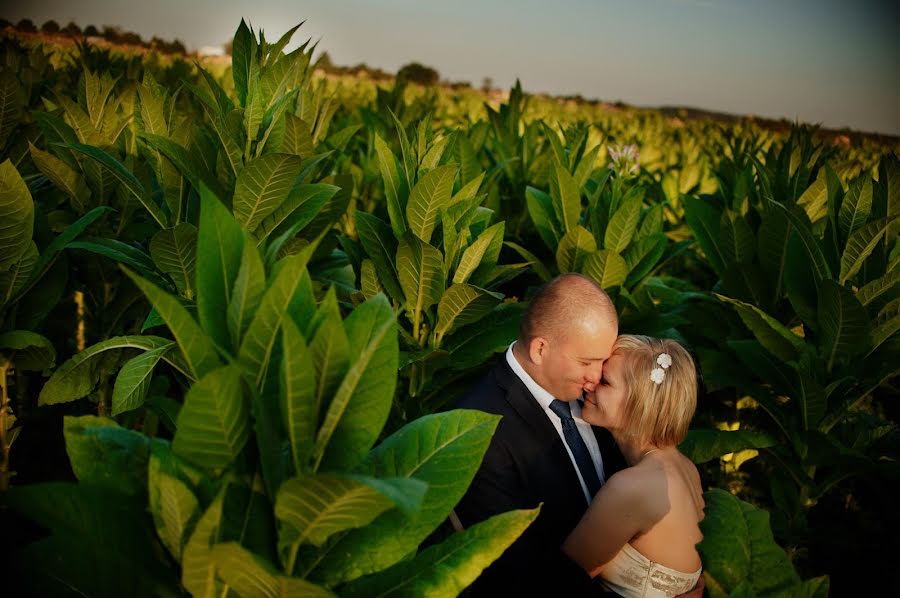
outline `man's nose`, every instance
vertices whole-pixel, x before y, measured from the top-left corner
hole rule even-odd
[[[598,384],[602,376],[602,362],[597,364],[590,367],[586,376],[587,381],[593,384]]]

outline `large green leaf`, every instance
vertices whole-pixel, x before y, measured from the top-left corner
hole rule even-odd
[[[287,154],[266,154],[247,163],[238,175],[233,198],[233,207],[235,219],[246,231],[253,231],[287,199],[295,180],[300,172],[301,160],[298,156]]]
[[[404,213],[408,183],[403,177],[403,173],[395,156],[383,139],[376,132],[375,139],[375,148],[378,159],[379,167],[384,183],[386,204],[392,230],[397,238],[401,237],[406,230],[406,223]]]
[[[12,302],[27,287],[29,280],[33,279],[39,259],[37,246],[33,241],[29,241],[26,251],[17,262],[13,264],[5,271],[0,272],[0,308]]]
[[[502,243],[503,232],[505,224],[500,222],[484,230],[478,237],[461,255],[459,264],[454,274],[453,282],[459,284],[466,283],[479,267],[486,255],[491,245],[495,243],[498,233]]]
[[[726,264],[747,264],[751,262],[754,256],[756,245],[756,238],[743,216],[730,210],[725,210],[722,215],[719,237],[721,241],[721,247]]]
[[[635,241],[626,250],[623,256],[626,262],[628,273],[625,284],[628,288],[636,284],[653,270],[666,252],[667,238],[664,233],[657,233]]]
[[[176,340],[188,366],[197,380],[213,369],[219,366],[221,362],[211,339],[204,332],[186,309],[175,297],[167,293],[155,285],[123,267],[124,271],[146,296],[165,321]]]
[[[864,306],[868,305],[886,294],[890,297],[890,293],[897,289],[897,283],[900,282],[900,262],[895,262],[885,275],[870,282],[857,291],[857,297]]]
[[[142,250],[129,244],[114,239],[94,238],[89,238],[83,240],[73,241],[67,244],[65,248],[84,250],[104,256],[135,270],[142,276],[160,287],[171,287],[169,281],[160,274],[150,256]]]
[[[500,304],[487,316],[477,323],[462,328],[446,338],[442,348],[451,354],[450,366],[456,370],[467,370],[484,364],[497,352],[505,350],[518,335],[520,320],[526,306],[525,303]]]
[[[36,371],[47,370],[54,367],[56,359],[56,351],[50,340],[43,336],[34,332],[23,330],[12,330],[0,334],[0,356],[9,361],[16,369],[26,371]]]
[[[569,233],[576,228],[581,211],[581,198],[578,184],[569,172],[560,163],[554,162],[554,172],[555,178],[551,180],[555,185],[554,189],[557,193],[551,193],[552,205],[558,221],[562,224],[562,233]]]
[[[452,284],[441,297],[437,310],[437,322],[435,326],[435,331],[439,340],[457,328],[479,321],[496,307],[503,299],[503,294],[495,293],[467,284]]]
[[[900,297],[888,303],[879,313],[873,325],[872,334],[872,341],[870,353],[894,336],[900,328]]]
[[[117,179],[126,191],[144,207],[162,229],[168,226],[168,220],[162,209],[146,191],[140,181],[120,162],[110,154],[103,150],[94,146],[77,143],[75,144],[67,144],[66,147],[77,151],[89,157]]]
[[[279,490],[275,505],[275,514],[280,523],[279,538],[279,550],[286,571],[292,571],[300,544],[309,544],[319,547],[333,534],[365,526],[381,514],[396,505],[406,512],[411,513],[418,509],[427,488],[424,482],[411,478],[379,479],[356,475],[320,473],[296,478],[286,481]]]
[[[214,500],[206,509],[199,518],[184,544],[181,563],[182,567],[182,585],[195,597],[199,596],[211,598],[222,594],[222,584],[215,576],[215,565],[212,559],[211,546],[219,541],[224,534],[222,521],[224,493]]]
[[[281,324],[283,343],[282,359],[280,370],[280,401],[282,408],[282,417],[288,436],[295,471],[300,472],[308,470],[318,419],[318,411],[316,401],[316,373],[306,341],[291,319],[286,317]]]
[[[329,586],[382,570],[398,562],[414,552],[422,541],[441,523],[463,495],[478,468],[499,420],[498,416],[471,410],[456,410],[423,417],[407,425],[386,439],[372,451],[363,467],[365,472],[376,477],[410,477],[426,482],[429,488],[419,511],[411,515],[398,510],[389,511],[367,526],[350,532],[328,549],[310,575],[311,579],[324,581]]]
[[[237,350],[265,291],[265,271],[260,254],[256,246],[245,239],[240,267],[227,310],[227,324],[229,336],[231,340],[230,346]]]
[[[826,169],[820,170],[816,180],[809,186],[797,200],[797,204],[804,208],[811,222],[814,224],[828,215],[828,199],[827,176]]]
[[[820,354],[830,372],[835,363],[846,361],[868,348],[871,323],[865,309],[852,292],[831,280],[824,280],[820,290],[818,305],[818,317],[821,328]]]
[[[377,296],[357,307],[345,321],[350,350],[350,366],[328,407],[317,435],[314,455],[315,469],[340,471],[352,468],[361,461],[377,439],[389,413],[396,385],[399,352],[395,315],[384,296]]]
[[[642,197],[639,195],[623,202],[611,217],[606,229],[604,236],[603,248],[615,253],[621,254],[630,243],[636,231],[640,216],[642,203]]]
[[[770,209],[779,211],[786,217],[793,227],[792,234],[798,241],[809,260],[809,264],[812,268],[812,273],[817,282],[831,277],[830,269],[820,246],[813,234],[811,224],[805,213],[800,210],[799,214],[795,209],[784,206],[776,202],[769,202]]]
[[[111,412],[113,416],[141,407],[144,402],[150,385],[152,374],[157,364],[168,351],[174,347],[176,343],[169,343],[141,354],[125,363],[116,378],[111,403]]]
[[[245,106],[250,82],[251,63],[257,62],[256,51],[256,45],[253,33],[247,26],[242,18],[241,22],[234,36],[232,44],[232,75],[236,94],[241,106]]]
[[[83,177],[63,161],[48,152],[42,151],[29,142],[29,149],[33,161],[40,171],[52,181],[56,186],[67,194],[71,200],[73,205],[78,212],[84,211],[88,205],[91,193],[87,186]]]
[[[231,214],[219,200],[205,185],[201,185],[200,192],[201,207],[197,246],[196,275],[198,319],[204,331],[213,338],[216,344],[221,347],[229,347],[228,307],[232,300],[232,294],[241,264],[244,239],[244,233]]]
[[[260,388],[263,382],[278,332],[293,303],[298,301],[307,302],[312,299],[306,295],[311,292],[306,267],[311,251],[305,251],[283,259],[279,264],[280,268],[262,297],[260,304],[244,336],[238,354],[238,359],[249,382],[256,388]]]
[[[69,416],[64,417],[64,434],[67,453],[74,473],[81,483],[103,488],[115,493],[133,496],[143,495],[147,489],[147,467],[150,449],[150,439],[142,434],[121,427],[111,419],[89,415],[77,417]]]
[[[757,307],[731,298],[716,294],[719,299],[733,306],[744,323],[762,345],[775,356],[787,362],[796,361],[805,349],[804,341],[789,329]]]
[[[576,225],[563,236],[556,251],[556,262],[560,273],[573,272],[580,272],[588,256],[598,251],[596,241],[589,231],[580,225]]]
[[[446,165],[435,168],[423,176],[412,188],[406,208],[406,215],[409,228],[422,242],[429,243],[441,209],[448,206],[451,199],[452,187],[457,171],[456,165]]]
[[[397,241],[390,227],[378,218],[370,214],[357,210],[354,215],[356,228],[362,245],[375,267],[381,284],[394,301],[403,301],[405,295],[397,277],[397,269],[395,263],[397,248]]]
[[[411,560],[402,562],[381,572],[355,580],[341,589],[341,597],[346,598],[370,598],[386,596],[421,596],[453,598],[475,580],[482,571],[503,553],[537,517],[539,509],[511,511],[497,515],[475,525],[461,533],[455,534],[440,544],[430,547],[417,555]]]
[[[690,196],[685,196],[683,200],[685,219],[693,233],[696,240],[714,271],[721,277],[726,269],[726,260],[719,233],[722,214],[721,210],[708,201]]]
[[[310,346],[312,362],[315,374],[315,379],[313,384],[314,398],[311,407],[315,412],[314,423],[327,406],[339,387],[350,366],[350,344],[341,317],[336,295],[332,287],[321,302],[317,313],[318,327],[314,332]]]
[[[261,243],[272,235],[280,236],[291,231],[293,236],[309,225],[338,192],[340,188],[334,185],[319,183],[317,184],[305,184],[295,185],[289,192],[287,197],[273,212],[260,222],[254,233]]]
[[[400,241],[397,253],[397,266],[400,284],[405,298],[406,308],[410,313],[420,314],[439,301],[445,287],[442,256],[439,250],[427,243],[408,231]]]
[[[769,210],[761,214],[762,219],[757,236],[757,251],[761,267],[768,275],[773,287],[775,299],[780,299],[785,292],[784,285],[787,266],[789,242],[791,238],[791,224],[784,212],[779,210]]]
[[[852,182],[841,204],[838,221],[842,239],[847,239],[851,234],[865,223],[872,211],[873,191],[872,179],[866,173]]]
[[[193,187],[199,191],[202,183],[204,185],[219,197],[224,197],[225,193],[217,179],[203,168],[202,161],[193,157],[188,150],[169,138],[147,133],[140,133],[139,138],[146,142],[151,148],[169,160],[181,175],[188,180]]]
[[[333,598],[334,594],[326,589],[300,578],[284,576],[278,572],[274,566],[257,555],[235,543],[216,544],[212,549],[211,554],[219,576],[240,596],[251,596],[261,598]]]
[[[0,73],[0,147],[4,146],[12,133],[20,124],[23,110],[27,104],[27,100],[24,86],[18,81],[16,69],[9,68]]]
[[[769,513],[740,500],[727,492],[719,489],[712,489],[704,494],[706,505],[706,514],[700,525],[704,538],[697,547],[702,559],[707,592],[714,598],[726,597],[743,584],[747,584],[753,596],[793,595],[801,582],[787,555],[775,542],[769,524]]]
[[[33,278],[42,275],[55,259],[57,254],[95,222],[98,218],[113,210],[107,206],[101,206],[93,209],[71,224],[45,248],[34,270]]]
[[[892,222],[890,219],[875,220],[856,229],[850,235],[841,258],[839,283],[843,285],[855,275],[862,267],[866,260],[872,253],[882,237],[890,227]]]
[[[212,370],[191,387],[185,397],[184,404],[178,416],[177,431],[172,444],[173,453],[193,464],[217,472],[224,470],[236,459],[248,440],[250,427],[249,406],[241,386],[240,369],[235,364]]]
[[[199,502],[188,484],[181,480],[170,451],[153,449],[150,456],[148,472],[149,505],[158,536],[177,562],[182,562],[183,549],[193,528],[195,521],[201,515]]]
[[[28,188],[11,161],[8,159],[0,163],[0,272],[7,270],[20,259],[29,247],[32,237],[34,221],[34,204]]]
[[[766,433],[750,430],[725,431],[713,429],[692,429],[677,449],[697,464],[708,462],[727,454],[749,449],[769,448],[776,445],[777,441]]]
[[[77,354],[57,368],[54,373],[41,390],[38,401],[38,405],[48,405],[73,401],[85,397],[92,391],[100,376],[98,362],[94,358],[109,350],[136,349],[147,351],[170,345],[172,340],[160,337],[131,335],[111,338],[91,346]]]
[[[150,254],[158,269],[171,277],[180,293],[189,299],[193,299],[195,286],[194,282],[197,247],[197,230],[195,226],[183,221],[172,228],[160,231],[154,235],[150,243]]]
[[[529,186],[526,190],[526,205],[532,221],[541,239],[548,248],[555,251],[563,233],[554,213],[553,202],[550,196],[544,192]]]
[[[583,269],[583,273],[587,276],[595,280],[602,288],[607,289],[620,286],[624,283],[627,277],[627,265],[624,259],[618,254],[605,249],[601,249],[590,255],[585,262]]]

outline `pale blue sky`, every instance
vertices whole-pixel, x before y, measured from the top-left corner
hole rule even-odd
[[[232,0],[38,0],[22,1],[0,0],[0,15],[13,22],[28,16],[38,25],[51,17],[63,25],[71,19],[80,25],[117,25],[149,37],[180,38],[190,48],[221,44],[232,36],[242,16],[273,40],[296,23],[307,20],[295,36],[298,42],[312,36],[337,64],[365,63],[391,71],[413,60],[435,67],[446,80],[468,80],[477,86],[488,76],[500,87],[509,87],[518,76],[527,91],[571,94],[644,106],[679,105],[819,123],[830,126],[900,135],[900,3],[884,1],[796,0],[491,0],[263,0],[239,2]]]

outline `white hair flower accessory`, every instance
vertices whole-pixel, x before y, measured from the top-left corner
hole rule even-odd
[[[666,373],[666,369],[670,367],[672,363],[672,357],[667,353],[662,353],[657,356],[656,362],[660,367],[655,368],[651,371],[650,378],[656,385],[660,385],[664,381]]]

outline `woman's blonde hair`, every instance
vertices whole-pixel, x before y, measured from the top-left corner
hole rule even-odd
[[[625,432],[660,446],[678,445],[684,440],[696,408],[697,394],[697,376],[695,364],[689,352],[678,342],[670,339],[661,339],[640,335],[620,335],[614,344],[613,354],[620,355],[623,360],[623,377],[627,388],[623,411],[622,427]],[[653,374],[657,379],[663,378],[658,385],[651,377],[652,371],[661,367],[658,361],[660,354],[669,354],[672,363],[663,370],[664,374]]]

